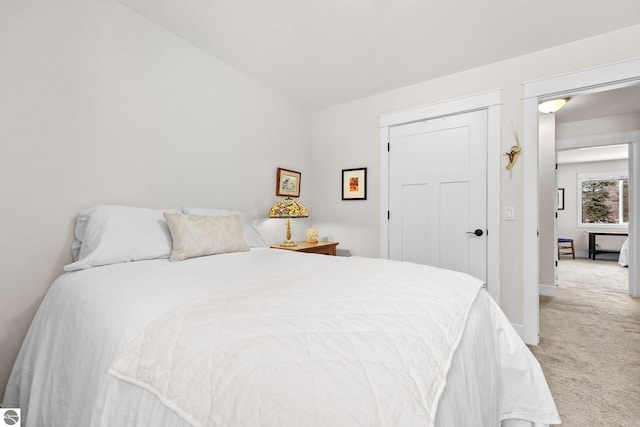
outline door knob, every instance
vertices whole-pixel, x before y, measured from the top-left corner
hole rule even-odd
[[[482,229],[476,229],[476,230],[472,232],[468,232],[465,234],[473,234],[479,237],[483,235],[484,233]]]

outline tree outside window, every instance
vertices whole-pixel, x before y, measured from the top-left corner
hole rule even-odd
[[[611,176],[596,177],[585,175],[578,177],[580,193],[579,225],[614,225],[618,226],[627,224],[629,212],[628,189],[628,177],[624,176]]]

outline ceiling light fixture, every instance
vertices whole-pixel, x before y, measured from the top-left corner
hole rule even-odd
[[[561,98],[559,99],[555,99],[546,101],[539,103],[539,111],[543,113],[554,113],[561,109],[565,105],[569,98]]]

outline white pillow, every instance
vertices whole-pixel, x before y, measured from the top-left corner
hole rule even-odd
[[[163,216],[163,210],[159,210],[120,206],[100,206],[82,211],[78,214],[75,231],[76,241],[72,249],[78,250],[77,261],[64,267],[64,271],[70,271],[117,263],[160,258],[168,258],[171,251],[171,239],[169,230]]]
[[[251,217],[245,212],[222,209],[190,208],[182,207],[183,214],[205,216],[224,216],[239,215],[243,231],[250,247],[266,247],[268,246],[265,240],[256,227]]]
[[[190,258],[216,254],[248,251],[249,247],[242,229],[239,215],[227,216],[203,216],[187,215],[175,212],[165,212],[164,216],[169,228],[173,242],[173,247],[170,257],[170,261],[179,261]]]

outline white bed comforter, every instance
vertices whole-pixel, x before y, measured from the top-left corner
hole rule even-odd
[[[3,406],[22,408],[26,426],[269,425],[417,425],[458,426],[499,425],[501,420],[512,418],[547,424],[560,421],[538,364],[477,280],[455,273],[412,264],[354,258],[345,259],[254,248],[250,253],[219,255],[176,263],[159,260],[109,266],[62,275],[53,285],[31,327],[10,378]]]
[[[620,266],[624,267],[628,267],[628,262],[629,256],[628,258],[629,248],[629,239],[626,239],[621,248],[618,262]]]

